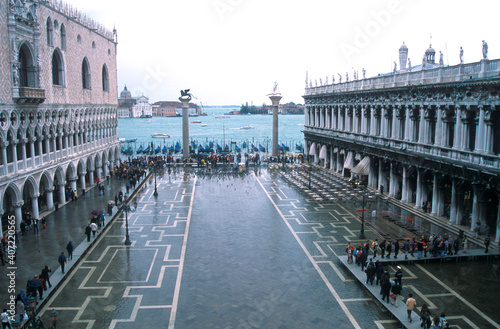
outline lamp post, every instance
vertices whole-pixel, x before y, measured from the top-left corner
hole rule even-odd
[[[362,194],[362,201],[361,218],[361,228],[359,238],[361,239],[365,239],[364,228],[364,221],[365,203],[365,191],[363,190],[361,190]]]
[[[125,212],[126,218],[126,237],[125,242],[124,244],[128,246],[131,245],[128,226],[128,212],[130,211],[130,207],[128,203],[128,196],[129,195],[125,194],[124,199],[123,208]]]
[[[153,169],[154,169],[155,185],[155,189],[153,194],[156,198],[158,195],[157,188],[156,173],[156,166],[154,166]]]

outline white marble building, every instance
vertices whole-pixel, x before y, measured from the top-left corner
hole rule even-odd
[[[0,185],[2,224],[0,229],[5,230],[7,216],[15,215],[18,230],[24,210],[39,218],[41,209],[53,209],[55,203],[61,205],[65,203],[65,188],[69,187],[80,192],[107,175],[110,167],[118,160],[120,151],[117,134],[116,31],[109,31],[89,17],[59,0],[38,1],[0,1],[0,36],[3,41],[0,46],[0,71],[9,73],[0,75]]]
[[[446,217],[450,224],[467,225],[472,231],[479,220],[483,234],[488,232],[494,241],[499,242],[500,232],[500,60],[488,60],[486,55],[478,62],[446,66],[434,62],[435,51],[430,47],[425,53],[423,64],[412,68],[405,68],[407,48],[401,46],[401,70],[371,78],[361,78],[347,82],[314,87],[306,81],[305,97],[305,139],[307,152],[316,163],[320,162],[338,172],[358,174],[367,184],[420,209],[426,201],[432,215]]]

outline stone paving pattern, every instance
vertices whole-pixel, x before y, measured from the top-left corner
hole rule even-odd
[[[399,323],[350,273],[337,259],[343,254],[347,243],[359,244],[359,221],[350,210],[336,203],[318,203],[288,185],[277,174],[263,170],[250,171],[245,175],[234,173],[163,174],[158,180],[158,198],[154,199],[151,181],[137,193],[138,210],[128,214],[132,246],[124,247],[125,220],[122,214],[111,223],[40,310],[44,322],[49,324],[48,313],[53,309],[60,311],[58,326],[65,328],[329,328],[399,328]],[[466,281],[475,273],[471,266],[489,270],[487,282],[482,283],[482,292],[492,291],[499,284],[498,259],[491,262],[466,262],[447,264],[406,265],[404,279],[411,283],[420,307],[424,299],[432,302],[431,313],[442,309],[459,328],[496,328],[500,318],[487,303],[474,299],[474,291],[468,291]],[[364,232],[369,240],[378,237],[368,229]],[[457,267],[466,274],[454,278]]]

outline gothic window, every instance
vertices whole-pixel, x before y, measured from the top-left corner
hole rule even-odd
[[[92,49],[96,49],[96,45],[94,41],[92,43]]]
[[[66,51],[66,33],[64,24],[61,24],[60,31],[60,45],[62,50],[65,51]]]
[[[91,89],[91,83],[90,66],[87,58],[86,57],[83,59],[82,66],[82,85],[83,89]]]
[[[80,34],[78,34],[77,37],[77,42],[80,46],[81,45],[81,41],[82,42]]]
[[[105,63],[102,68],[102,85],[103,91],[109,91],[109,77],[107,67]]]
[[[50,46],[54,45],[53,44],[53,26],[51,18],[47,18],[46,26],[47,40],[47,44]]]
[[[63,86],[64,84],[64,67],[62,57],[60,50],[56,48],[53,53],[52,60],[52,81],[54,85],[58,85]]]
[[[19,87],[35,87],[35,75],[33,63],[33,58],[31,52],[29,48],[25,43],[20,48],[18,61],[19,63]]]

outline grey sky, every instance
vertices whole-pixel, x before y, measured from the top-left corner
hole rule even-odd
[[[349,1],[321,0],[298,1],[272,0],[166,0],[162,1],[144,0],[140,1],[122,0],[66,0],[111,29],[115,26],[118,32],[118,76],[119,92],[126,83],[134,96],[145,94],[152,101],[178,99],[180,89],[190,88],[194,96],[205,105],[241,104],[248,101],[256,105],[270,102],[267,96],[276,80],[283,97],[282,102],[303,103],[306,69],[311,80],[327,79],[330,83],[333,73],[338,83],[338,73],[342,74],[344,80],[347,71],[358,70],[360,75],[363,67],[367,70],[367,77],[392,71],[394,61],[398,61],[398,49],[404,40],[408,48],[412,65],[421,64],[423,54],[429,45],[431,34],[433,48],[444,53],[444,64],[458,65],[460,45],[464,48],[465,62],[474,62],[482,59],[481,42],[484,38],[489,44],[489,59],[500,58],[500,41],[498,37],[500,21],[497,16],[498,0],[461,1],[373,0]]]

